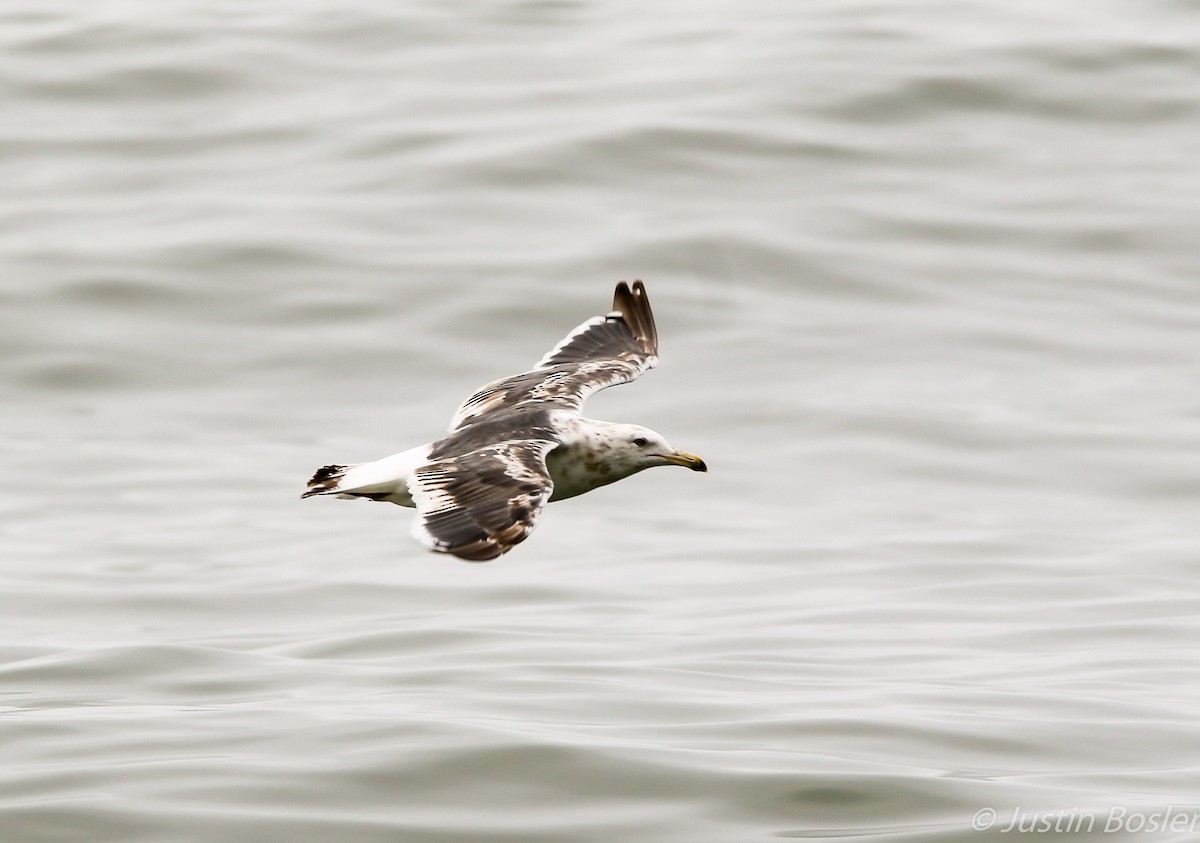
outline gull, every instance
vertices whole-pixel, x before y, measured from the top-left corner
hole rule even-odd
[[[600,389],[632,381],[658,364],[657,331],[644,283],[628,283],[617,283],[611,312],[582,322],[527,372],[493,381],[479,389],[455,411],[447,437],[371,462],[352,465],[326,465],[316,471],[302,497],[329,495],[388,502],[417,509],[411,532],[429,550],[479,562],[498,558],[529,536],[547,502],[574,497],[656,466],[679,466],[706,473],[707,466],[700,456],[673,448],[662,435],[644,426],[585,418],[581,411],[585,398]]]

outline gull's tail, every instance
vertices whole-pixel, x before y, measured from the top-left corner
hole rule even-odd
[[[307,489],[300,497],[307,498],[316,495],[337,493],[341,482],[345,477],[347,470],[353,466],[339,465],[326,465],[317,470],[311,479],[307,483]]]
[[[331,464],[319,468],[307,483],[307,489],[300,497],[305,498],[318,495],[334,495],[345,498],[366,498],[378,501],[385,501],[408,507],[414,506],[408,486],[408,478],[415,469],[426,462],[431,446],[425,445],[374,462],[346,465]]]

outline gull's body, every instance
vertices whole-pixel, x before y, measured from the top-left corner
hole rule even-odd
[[[673,449],[662,436],[645,427],[584,418],[579,411],[586,396],[599,389],[632,380],[657,364],[657,332],[643,284],[635,281],[632,290],[623,282],[617,286],[612,313],[582,323],[530,371],[494,382],[480,389],[457,410],[448,437],[375,461],[352,466],[330,465],[317,470],[303,496],[332,495],[385,501],[419,510],[412,532],[428,549],[480,562],[502,555],[529,535],[545,503],[579,495],[657,465],[681,465],[701,472],[707,469],[700,457]]]

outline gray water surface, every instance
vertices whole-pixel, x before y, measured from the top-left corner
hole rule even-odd
[[[1195,839],[1200,830],[1200,623],[1200,240],[1200,7],[1193,2],[435,3],[24,3],[0,11],[0,462],[0,839],[6,842],[632,841],[722,843],[785,838],[979,842],[1033,836],[1005,824],[1067,817],[1063,840]],[[424,553],[407,535],[412,513],[388,505],[297,498],[316,465],[370,460],[440,436],[454,407],[482,382],[526,368],[580,320],[607,309],[615,280],[645,278],[657,311],[663,363],[638,383],[594,396],[589,415],[649,425],[710,463],[709,475],[660,469],[549,508],[530,541],[497,562],[475,566]],[[1153,832],[1112,816],[1161,818],[1168,808],[1188,822]]]

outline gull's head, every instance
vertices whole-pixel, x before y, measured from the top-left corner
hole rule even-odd
[[[694,471],[707,472],[707,467],[703,459],[694,454],[673,448],[661,434],[643,426],[628,424],[614,425],[612,447],[613,455],[629,469],[631,473],[655,466],[672,465],[683,466]]]

